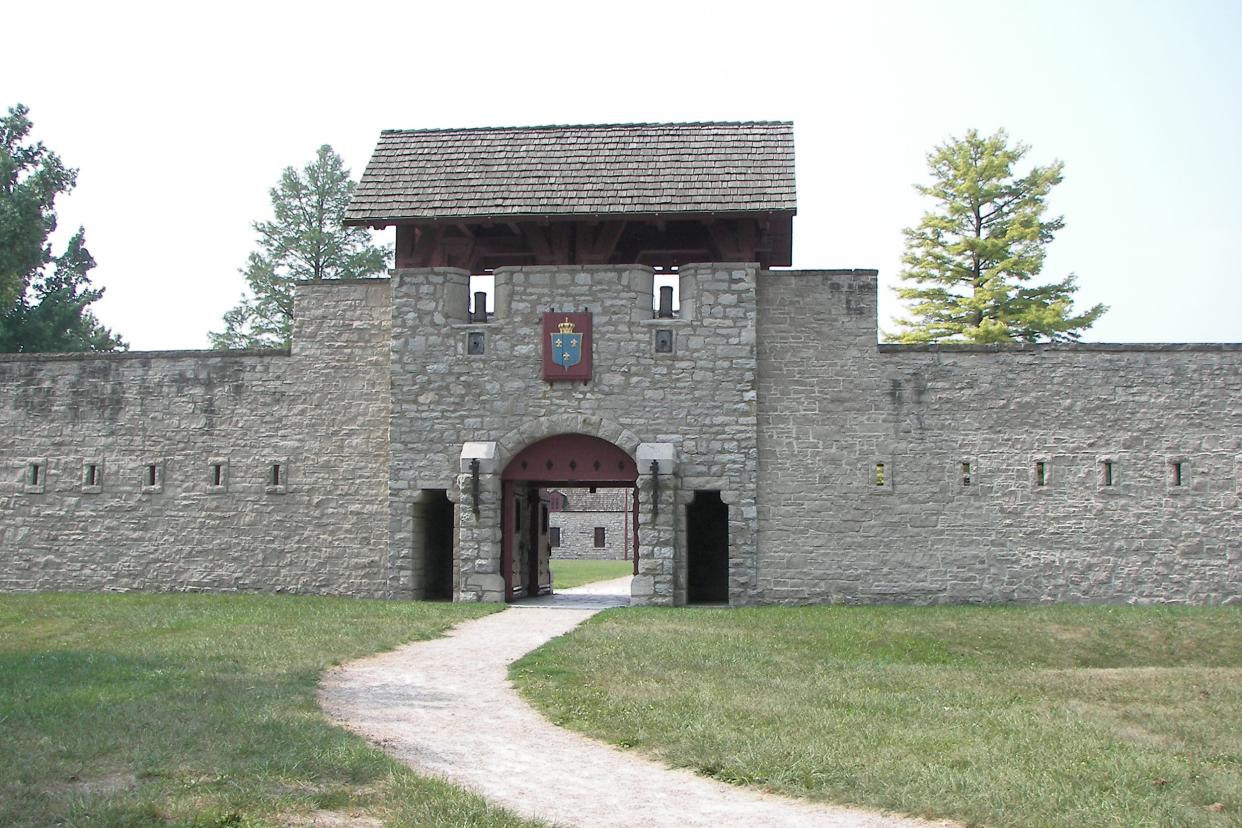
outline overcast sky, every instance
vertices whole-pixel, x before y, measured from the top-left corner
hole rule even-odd
[[[895,308],[888,291],[900,267],[902,228],[916,224],[925,206],[911,185],[926,178],[926,155],[934,146],[973,127],[987,134],[1001,127],[1030,146],[1029,162],[1065,161],[1065,179],[1049,203],[1067,222],[1050,249],[1045,276],[1079,275],[1081,306],[1103,301],[1113,308],[1085,338],[1096,341],[1242,341],[1242,2],[861,2],[839,3],[625,2],[182,4],[71,3],[42,1],[20,18],[8,13],[0,83],[0,106],[26,103],[40,139],[81,172],[76,192],[58,203],[63,238],[80,224],[98,264],[92,279],[107,290],[97,314],[136,349],[201,348],[245,287],[238,271],[255,245],[251,222],[270,216],[269,191],[286,165],[303,166],[321,143],[330,143],[359,177],[381,129],[654,121],[780,119],[795,123],[799,208],[794,227],[794,267],[880,269],[882,320]]]

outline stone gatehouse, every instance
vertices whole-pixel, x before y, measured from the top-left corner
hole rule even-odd
[[[548,589],[548,491],[619,490],[631,493],[638,602],[1118,601],[1235,602],[1242,593],[1242,345],[877,346],[875,270],[790,270],[794,197],[792,126],[787,122],[385,131],[351,205],[350,223],[396,229],[396,265],[389,279],[307,283],[297,287],[293,346],[285,351],[0,356],[0,590],[87,589],[264,590],[410,599],[509,600]],[[482,273],[494,279],[490,309],[471,284]],[[676,284],[677,303],[659,284]]]

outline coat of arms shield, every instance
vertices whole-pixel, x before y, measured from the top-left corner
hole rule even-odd
[[[549,334],[551,341],[551,358],[553,363],[566,370],[572,368],[581,361],[582,353],[582,342],[583,334],[574,332],[574,323],[567,318],[562,322],[558,324],[558,330]]]
[[[549,311],[543,314],[541,328],[543,358],[542,363],[543,379],[548,382],[588,382],[592,374],[592,313],[585,311],[579,312]]]

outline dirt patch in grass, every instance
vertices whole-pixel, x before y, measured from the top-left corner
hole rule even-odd
[[[359,814],[351,814],[332,811],[319,810],[309,814],[289,816],[278,818],[278,823],[289,828],[383,828],[383,822],[377,818]]]
[[[1071,626],[1055,624],[1050,624],[1047,628],[1048,632],[1053,638],[1063,641],[1085,641],[1091,636],[1091,629],[1087,626]]]
[[[72,775],[62,782],[48,784],[44,789],[50,794],[57,796],[73,795],[78,796],[115,794],[135,788],[138,784],[136,776],[130,772],[117,772],[97,776],[82,778],[76,775]]]

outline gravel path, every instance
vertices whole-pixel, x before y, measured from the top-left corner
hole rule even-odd
[[[524,601],[502,612],[457,626],[443,638],[410,644],[396,650],[334,668],[324,677],[319,694],[320,705],[332,718],[420,772],[445,778],[521,815],[565,826],[822,826],[876,827],[883,826],[926,826],[934,824],[857,810],[801,802],[739,788],[668,767],[553,726],[524,702],[508,682],[507,669],[512,662],[556,636],[562,635],[604,608],[628,604],[628,577],[565,591],[551,598]]]

